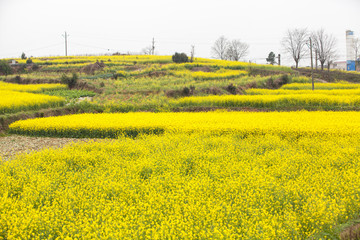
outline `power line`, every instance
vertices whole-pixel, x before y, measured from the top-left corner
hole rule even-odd
[[[56,43],[58,44],[54,44],[38,48],[33,49],[29,49],[22,51],[25,52],[31,52],[39,50],[44,50],[42,49],[50,48],[56,46],[62,45],[64,43]],[[17,51],[15,54],[15,52],[11,53],[6,53],[2,55],[14,55],[19,53]]]
[[[72,42],[72,44],[85,47],[94,48],[105,50],[109,51],[112,50],[114,49],[112,49],[107,48],[96,46],[83,44],[77,43],[76,42]]]

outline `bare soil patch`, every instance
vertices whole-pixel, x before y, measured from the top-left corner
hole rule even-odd
[[[69,144],[77,142],[87,142],[95,139],[86,138],[82,139],[76,138],[61,138],[39,137],[30,137],[24,136],[13,135],[9,136],[0,137],[0,155],[3,160],[9,160],[20,154],[29,153],[33,151],[37,151],[48,148],[61,148]],[[99,139],[95,141],[100,141]]]
[[[329,82],[334,82],[338,80],[344,80],[350,82],[356,83],[360,83],[360,74],[357,74],[352,72],[338,71],[318,70],[314,69],[314,78],[323,80]],[[308,77],[311,77],[311,69],[303,68],[294,69],[294,71],[296,71],[301,75]]]
[[[36,84],[53,83],[61,83],[60,79],[36,79],[26,78],[22,78],[19,76],[15,76],[17,77],[6,79],[5,78],[5,82],[11,83],[22,84]]]
[[[94,71],[99,71],[103,69],[105,66],[106,65],[102,62],[95,62],[94,64],[90,64],[85,66],[82,68],[81,67],[81,72],[85,72],[84,73],[93,75],[96,72]]]
[[[200,67],[194,67],[190,70],[192,71],[195,72],[203,71],[201,72],[212,72],[212,69],[210,67],[206,66],[202,66]]]
[[[134,65],[130,66],[126,66],[125,67],[124,66],[125,70],[130,71],[139,71],[143,69],[144,68],[140,65]]]
[[[355,240],[360,239],[360,223],[358,223],[354,225],[350,227],[349,227],[342,232],[341,231],[340,238],[342,240]]]

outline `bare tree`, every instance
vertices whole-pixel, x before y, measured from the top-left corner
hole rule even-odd
[[[337,53],[335,51],[333,52],[329,55],[329,56],[327,60],[327,64],[328,70],[329,72],[330,70],[331,63],[332,64],[334,63],[334,59],[335,61],[338,57]]]
[[[211,47],[212,56],[215,58],[223,60],[226,59],[226,53],[229,43],[227,39],[223,36],[220,36],[215,42],[212,48]]]
[[[325,29],[321,29],[317,31],[312,33],[312,37],[315,49],[316,49],[317,53],[318,59],[321,65],[321,71],[322,69],[323,71],[325,62],[329,63],[335,58],[336,54],[336,40],[333,35],[325,33]]]
[[[308,54],[308,50],[306,45],[308,38],[308,32],[306,28],[300,29],[296,28],[291,30],[287,30],[287,31],[282,41],[282,47],[284,48],[285,52],[291,55],[294,60],[296,64],[296,68],[299,68],[298,67],[300,60]]]
[[[355,60],[359,59],[360,57],[360,40],[359,38],[355,38],[357,39],[354,39],[353,43],[353,47],[355,55]]]
[[[152,46],[148,46],[144,48],[141,50],[142,55],[143,54],[146,55],[152,55],[153,54],[153,50]]]
[[[239,40],[232,40],[229,44],[226,53],[226,59],[232,60],[234,61],[238,61],[242,58],[246,56],[248,53],[249,45]]]

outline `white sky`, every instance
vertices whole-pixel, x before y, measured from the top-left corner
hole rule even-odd
[[[311,30],[323,29],[337,38],[338,55],[340,60],[345,60],[345,31],[349,29],[354,31],[356,36],[360,38],[360,0],[217,0],[134,0],[130,1],[114,0],[0,0],[0,58],[20,57],[21,53],[25,52],[27,56],[44,56],[65,55],[63,35],[65,31],[70,35],[68,39],[68,55],[111,53],[118,51],[123,53],[132,52],[139,52],[144,48],[150,45],[153,37],[155,38],[156,53],[160,55],[171,55],[175,52],[181,52],[190,53],[191,45],[195,45],[195,56],[211,58],[211,47],[217,38],[223,35],[229,39],[239,39],[249,44],[250,48],[249,55],[244,59],[263,64],[270,51],[283,54],[282,63],[293,64],[293,61],[286,61],[280,43],[287,29],[305,27]],[[301,63],[309,66],[309,60],[304,59]]]

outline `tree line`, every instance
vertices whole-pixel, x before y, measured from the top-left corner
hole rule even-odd
[[[316,63],[319,62],[322,70],[324,69],[325,64],[329,67],[332,62],[338,57],[336,48],[337,40],[332,34],[327,33],[323,28],[315,31],[310,31],[306,28],[295,28],[293,29],[288,29],[281,41],[281,45],[285,53],[291,56],[295,63],[295,67],[298,68],[300,60],[310,55],[310,49],[312,49],[314,58],[316,59]],[[238,61],[248,55],[249,51],[249,44],[242,42],[238,39],[232,40],[228,40],[225,36],[220,36],[215,42],[211,49],[212,57],[217,59]],[[353,48],[356,61],[360,56],[360,39],[356,38],[353,42]],[[272,51],[266,59],[267,62],[271,64],[275,64],[275,54]],[[312,45],[310,48],[310,41]]]
[[[332,34],[326,33],[324,29],[318,29],[320,30],[310,32],[305,28],[296,28],[294,29],[289,29],[286,33],[281,43],[285,51],[291,56],[295,63],[295,67],[298,68],[300,60],[309,55],[310,43],[312,44],[313,54],[315,58],[320,62],[321,67],[322,71],[326,62],[328,66],[337,58],[336,43],[337,43],[336,39]]]

